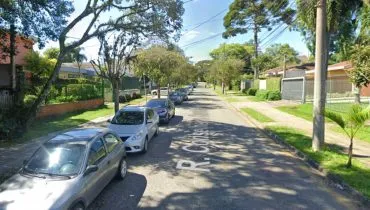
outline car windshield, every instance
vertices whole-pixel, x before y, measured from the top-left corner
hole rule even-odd
[[[65,176],[76,175],[79,171],[83,163],[86,146],[83,144],[76,144],[68,143],[62,144],[48,143],[50,144],[45,144],[37,150],[25,166],[23,171],[27,173],[37,174],[41,174]]]
[[[186,92],[186,89],[182,88],[180,89],[175,90],[181,92]]]
[[[142,111],[119,111],[112,120],[111,122],[112,124],[127,125],[138,125],[143,124],[144,120],[144,112]]]
[[[164,108],[166,105],[166,101],[164,100],[153,100],[149,101],[146,105],[147,107],[154,108]]]

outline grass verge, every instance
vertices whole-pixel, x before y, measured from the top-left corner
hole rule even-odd
[[[285,106],[277,107],[279,110],[295,116],[298,117],[302,118],[309,121],[312,121],[312,108],[313,108],[312,104],[300,104],[302,105],[290,106]],[[331,104],[326,106],[326,109],[332,111],[340,113],[346,113],[350,108],[352,104],[348,103],[340,103],[336,104]],[[366,125],[365,127],[361,128],[358,132],[355,138],[363,141],[370,142],[370,125]],[[331,128],[331,130],[340,133],[345,134],[341,128],[336,125]],[[331,120],[327,119],[326,118],[327,122],[332,122]],[[367,104],[362,105],[367,107]]]
[[[274,122],[274,120],[259,112],[251,108],[241,108],[242,111],[246,113],[253,118],[258,121],[262,123],[273,122]]]
[[[273,126],[265,128],[268,130],[276,134],[277,135],[289,144],[293,146],[320,164],[321,167],[325,169],[330,173],[336,175],[340,177],[349,185],[364,195],[368,198],[370,198],[370,169],[366,167],[362,164],[355,160],[353,160],[353,166],[349,169],[345,167],[347,160],[347,155],[342,153],[343,150],[344,149],[336,145],[326,144],[322,151],[318,152],[314,152],[311,148],[311,142],[312,142],[310,137],[295,129],[287,127]]]
[[[35,122],[31,124],[27,132],[20,138],[13,141],[5,141],[0,143],[0,147],[9,147],[15,144],[23,143],[39,137],[47,135],[47,134],[67,129],[73,128],[97,118],[115,114],[114,113],[114,104],[107,104],[109,105],[104,105],[96,109],[85,111],[81,111],[73,112],[58,116],[35,120]],[[139,104],[145,100],[145,98],[141,98],[130,101],[129,104],[136,105],[134,104]]]

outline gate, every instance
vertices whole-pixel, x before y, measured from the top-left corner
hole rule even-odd
[[[300,100],[303,104],[305,101],[305,78],[303,77],[295,77],[291,78],[286,78],[282,79],[281,90],[282,88],[282,99],[289,100]]]

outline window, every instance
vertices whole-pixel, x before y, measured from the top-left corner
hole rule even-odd
[[[146,117],[148,121],[149,120],[153,119],[154,114],[153,110],[149,109],[148,109],[146,113]]]
[[[99,163],[106,155],[106,153],[103,141],[100,139],[99,139],[95,141],[91,146],[89,154],[88,163],[90,165],[95,165]]]
[[[104,136],[104,138],[108,151],[108,152],[112,152],[116,146],[119,142],[119,140],[112,134],[108,134]]]
[[[144,120],[144,112],[142,111],[119,111],[112,120],[111,122],[112,124],[127,125],[138,125],[143,124]]]

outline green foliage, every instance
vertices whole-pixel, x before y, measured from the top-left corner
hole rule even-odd
[[[298,56],[298,52],[288,44],[274,44],[267,48],[266,47],[265,53],[273,58],[275,63],[279,64],[283,64],[284,58],[284,54],[286,57],[286,61],[287,63],[298,64],[300,61],[297,56]]]
[[[325,112],[325,116],[330,119],[341,127],[350,139],[350,143],[348,157],[349,157],[347,165],[347,167],[351,167],[352,165],[352,157],[353,139],[356,135],[357,133],[365,124],[370,118],[370,106],[366,107],[368,108],[363,108],[362,106],[358,104],[354,104],[349,111],[349,112],[343,115],[343,114],[327,111]]]
[[[246,92],[247,95],[251,96],[255,96],[257,92],[258,89],[254,88],[249,88]]]
[[[209,73],[210,69],[210,67],[213,61],[211,60],[201,60],[196,63],[195,66],[197,70],[197,77],[202,81],[207,81],[207,77]]]
[[[258,67],[258,68],[260,72],[264,72],[265,71],[279,66],[279,64],[275,58],[271,55],[265,53],[261,55],[260,54],[257,58],[253,58],[252,60],[252,64],[254,67]]]
[[[259,80],[257,79],[253,81],[253,88],[258,89],[259,89]]]
[[[269,92],[268,90],[263,90],[259,89],[259,91],[258,89],[255,96],[260,99],[267,100]]]
[[[272,101],[281,100],[281,95],[280,91],[275,90],[271,91],[272,90],[268,91],[267,100]]]
[[[277,78],[267,78],[266,83],[266,89],[269,90],[276,91],[280,91],[281,85],[281,78],[279,77]]]
[[[352,61],[354,68],[353,70],[349,72],[351,82],[357,87],[359,88],[364,86],[367,87],[370,82],[370,36],[366,39],[365,39],[360,43],[355,45],[354,49],[353,50]]]
[[[43,54],[44,54],[45,57],[49,59],[58,59],[59,54],[60,52],[59,48],[51,47],[47,49],[46,49]]]
[[[289,1],[287,0],[277,0],[272,2],[268,0],[256,1],[258,0],[234,0],[230,6],[228,12],[224,18],[224,24],[226,31],[222,36],[227,37],[234,36],[238,34],[243,34],[247,33],[251,30],[250,25],[256,25],[260,28],[272,28],[276,24],[282,21],[286,23],[291,23],[295,11],[288,7]]]
[[[232,80],[238,79],[244,66],[244,62],[241,60],[229,58],[225,59],[219,59],[214,61],[211,67],[211,72],[215,77],[215,79],[220,83],[224,82],[226,86],[231,84]]]
[[[25,95],[24,100],[24,105],[27,107],[33,104],[34,102],[37,98],[37,96],[35,95]]]

